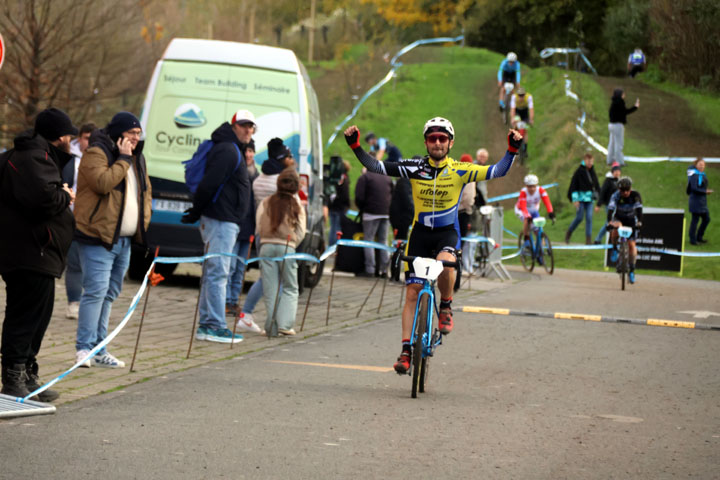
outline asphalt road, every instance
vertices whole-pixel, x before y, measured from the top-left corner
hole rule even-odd
[[[399,350],[399,323],[395,320],[379,321],[156,379],[116,392],[62,405],[54,415],[0,421],[0,479],[47,478],[351,478],[496,478],[500,479],[719,478],[720,466],[720,374],[717,368],[720,332],[538,318],[456,313],[456,327],[432,360],[428,390],[417,399],[410,399],[410,378],[389,371]],[[515,284],[507,283],[464,303],[518,309],[690,320],[693,315],[678,312],[690,310],[720,312],[719,283],[644,276],[629,291],[621,292],[615,274],[559,271],[552,277],[543,274]],[[720,315],[695,321],[719,324]]]

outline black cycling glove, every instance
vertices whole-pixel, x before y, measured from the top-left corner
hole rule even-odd
[[[549,212],[548,216],[554,223],[556,216],[554,212]]]
[[[181,223],[186,224],[191,224],[195,223],[200,219],[200,215],[193,209],[195,208],[189,208],[183,213],[185,213],[181,219]]]
[[[522,144],[522,138],[519,140],[515,140],[514,134],[515,133],[511,132],[508,135],[508,151],[511,153],[517,153]]]
[[[356,148],[360,147],[360,143],[359,139],[360,137],[360,133],[359,129],[354,131],[351,135],[345,135],[345,137],[346,141],[352,150],[356,149]]]

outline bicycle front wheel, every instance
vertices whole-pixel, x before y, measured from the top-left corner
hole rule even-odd
[[[422,376],[424,375],[423,368],[423,338],[426,332],[427,323],[427,315],[430,301],[430,297],[428,293],[423,293],[418,300],[419,306],[417,317],[415,323],[415,339],[413,347],[413,369],[411,394],[412,398],[417,398],[418,389],[421,393],[424,389],[424,383],[421,389]]]
[[[532,272],[534,268],[534,261],[533,248],[531,244],[531,237],[521,233],[518,237],[518,246],[520,253],[520,259],[523,266],[528,272]]]
[[[543,264],[545,269],[548,274],[553,274],[554,270],[554,258],[551,243],[547,235],[543,231],[541,239],[541,245],[543,260]]]
[[[628,252],[628,246],[627,242],[621,242],[619,249],[618,260],[618,269],[620,274],[621,280],[621,290],[625,290],[626,278],[628,270],[629,255]]]

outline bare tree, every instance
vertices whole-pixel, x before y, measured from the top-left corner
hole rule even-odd
[[[92,0],[0,0],[0,28],[6,40],[8,57],[0,75],[0,82],[3,86],[3,97],[0,101],[9,105],[6,122],[10,131],[16,131],[31,125],[38,111],[50,105],[66,109],[76,123],[86,119],[93,104],[115,97],[132,85],[142,40],[138,34],[142,20],[141,3],[136,0],[116,0],[112,2],[96,2]]]

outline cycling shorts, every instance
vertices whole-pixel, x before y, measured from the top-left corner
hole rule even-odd
[[[615,217],[614,220],[621,222],[622,226],[628,227],[632,227],[633,231],[631,235],[628,240],[636,241],[638,237],[639,230],[636,226],[636,220],[634,217],[630,218],[623,218]]]
[[[429,258],[436,258],[440,252],[446,252],[451,254],[457,259],[457,248],[459,241],[458,233],[454,225],[450,225],[443,227],[431,228],[415,222],[406,248],[406,256],[417,256]],[[406,284],[423,284],[425,280],[415,277],[412,264],[408,262],[406,274]]]
[[[502,84],[510,82],[508,83],[516,84],[517,77],[517,73],[514,71],[509,71],[503,70],[502,73]]]
[[[523,122],[529,122],[529,108],[517,109],[516,107],[515,113],[520,117]]]

